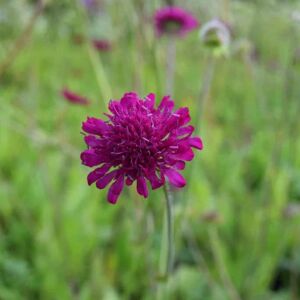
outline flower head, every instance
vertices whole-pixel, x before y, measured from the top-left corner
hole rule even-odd
[[[69,102],[74,104],[85,105],[89,105],[90,103],[90,101],[86,98],[75,93],[66,88],[65,88],[61,91],[61,95]]]
[[[195,17],[190,13],[186,11],[180,7],[174,6],[167,6],[156,11],[154,18],[157,35],[160,36],[164,34],[175,35],[183,37],[189,32],[193,30],[198,27],[199,23]]]
[[[111,100],[109,105],[110,114],[104,114],[108,117],[107,121],[89,117],[82,125],[83,131],[87,133],[84,138],[88,148],[81,153],[81,159],[83,164],[89,167],[98,167],[88,175],[87,180],[89,185],[96,183],[97,188],[102,189],[112,182],[108,192],[108,199],[109,203],[115,203],[123,189],[124,184],[129,185],[136,181],[137,192],[146,198],[148,194],[147,179],[154,190],[164,185],[166,177],[174,187],[182,188],[187,183],[179,171],[185,169],[185,161],[190,161],[195,157],[191,147],[202,150],[202,140],[198,137],[191,137],[195,127],[188,125],[190,118],[188,108],[184,107],[173,111],[174,103],[169,96],[165,96],[157,108],[155,106],[155,94],[149,94],[145,99],[141,99],[136,93],[126,93],[120,100]]]
[[[107,40],[103,39],[94,39],[92,42],[92,44],[96,50],[100,51],[101,52],[106,52],[110,51],[112,47],[111,43]]]
[[[201,29],[199,34],[201,39],[206,46],[213,48],[228,48],[229,45],[231,40],[231,34],[230,29],[228,25],[222,21],[218,19],[212,19],[212,20],[204,24]]]

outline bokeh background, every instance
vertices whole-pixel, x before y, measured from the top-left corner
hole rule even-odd
[[[0,0],[0,299],[8,300],[27,299],[102,299],[106,300],[129,299],[155,299],[157,287],[161,283],[159,261],[165,201],[161,190],[153,191],[147,200],[138,196],[133,188],[127,189],[114,207],[106,202],[106,193],[86,184],[87,168],[81,165],[79,154],[85,147],[81,133],[81,123],[88,115],[101,117],[110,98],[119,99],[124,92],[135,90],[143,96],[153,91],[160,98],[165,94],[166,38],[158,39],[154,33],[152,17],[156,9],[171,1],[191,11],[203,24],[216,16],[230,24],[232,40],[227,53],[216,56],[199,39],[197,30],[177,42],[177,54],[173,97],[177,106],[189,106],[197,131],[204,140],[204,148],[184,172],[189,181],[186,188],[176,194],[175,211],[175,243],[176,249],[175,270],[168,283],[168,299],[207,300],[270,300],[300,299],[300,87],[300,1],[238,0],[197,0],[180,1],[104,0],[91,10],[76,0],[29,1],[21,0]],[[64,86],[86,97],[92,102],[88,107],[67,102],[60,94]],[[111,42],[111,50],[104,52],[97,51],[89,42],[93,39],[105,39]]]

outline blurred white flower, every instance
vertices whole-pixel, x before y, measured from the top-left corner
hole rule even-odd
[[[200,38],[204,44],[208,47],[215,49],[226,49],[230,46],[231,38],[231,34],[229,26],[224,22],[216,18],[211,20],[203,25],[200,30],[199,34]]]

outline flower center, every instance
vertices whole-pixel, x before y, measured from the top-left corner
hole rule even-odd
[[[122,119],[122,125],[117,127],[111,146],[111,152],[110,154],[112,159],[116,165],[121,164],[126,170],[137,170],[141,171],[142,169],[154,164],[157,159],[155,159],[160,152],[158,148],[158,144],[153,135],[151,125],[153,121],[151,118],[144,118],[144,116],[139,116],[136,118],[129,117]]]

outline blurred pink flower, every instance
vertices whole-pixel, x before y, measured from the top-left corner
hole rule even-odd
[[[64,88],[61,92],[61,94],[64,98],[65,99],[69,102],[73,104],[85,105],[89,105],[90,103],[90,101],[86,98],[75,93],[66,88]]]
[[[219,19],[215,18],[204,24],[203,25],[199,33],[200,38],[206,46],[214,48],[220,47],[224,47],[225,48],[229,47],[231,40],[231,31],[230,26],[226,23]]]
[[[157,35],[160,36],[164,34],[175,35],[182,37],[186,35],[189,32],[197,28],[199,24],[198,20],[190,13],[184,10],[183,8],[175,6],[166,6],[168,7],[161,8],[156,11],[154,17],[155,26]]]
[[[107,52],[111,50],[112,49],[112,45],[108,40],[102,39],[94,39],[92,42],[93,45],[96,50],[103,52]]]
[[[145,99],[141,99],[135,92],[126,93],[120,100],[111,100],[108,107],[111,113],[106,114],[108,121],[90,117],[82,124],[82,130],[87,133],[84,139],[89,148],[81,153],[82,164],[91,167],[99,166],[88,175],[87,180],[89,185],[96,183],[97,188],[102,189],[112,182],[108,192],[108,201],[113,204],[117,202],[125,183],[130,186],[135,180],[137,184],[137,192],[144,197],[148,197],[147,179],[150,183],[152,189],[156,189],[164,185],[166,177],[174,187],[182,188],[187,183],[179,171],[185,169],[185,161],[190,161],[195,157],[192,148],[202,150],[202,140],[198,137],[191,137],[194,130],[193,126],[187,125],[190,121],[189,111],[187,107],[180,108],[173,112],[174,102],[169,96],[165,96],[157,108],[155,108],[155,94],[149,94]]]

